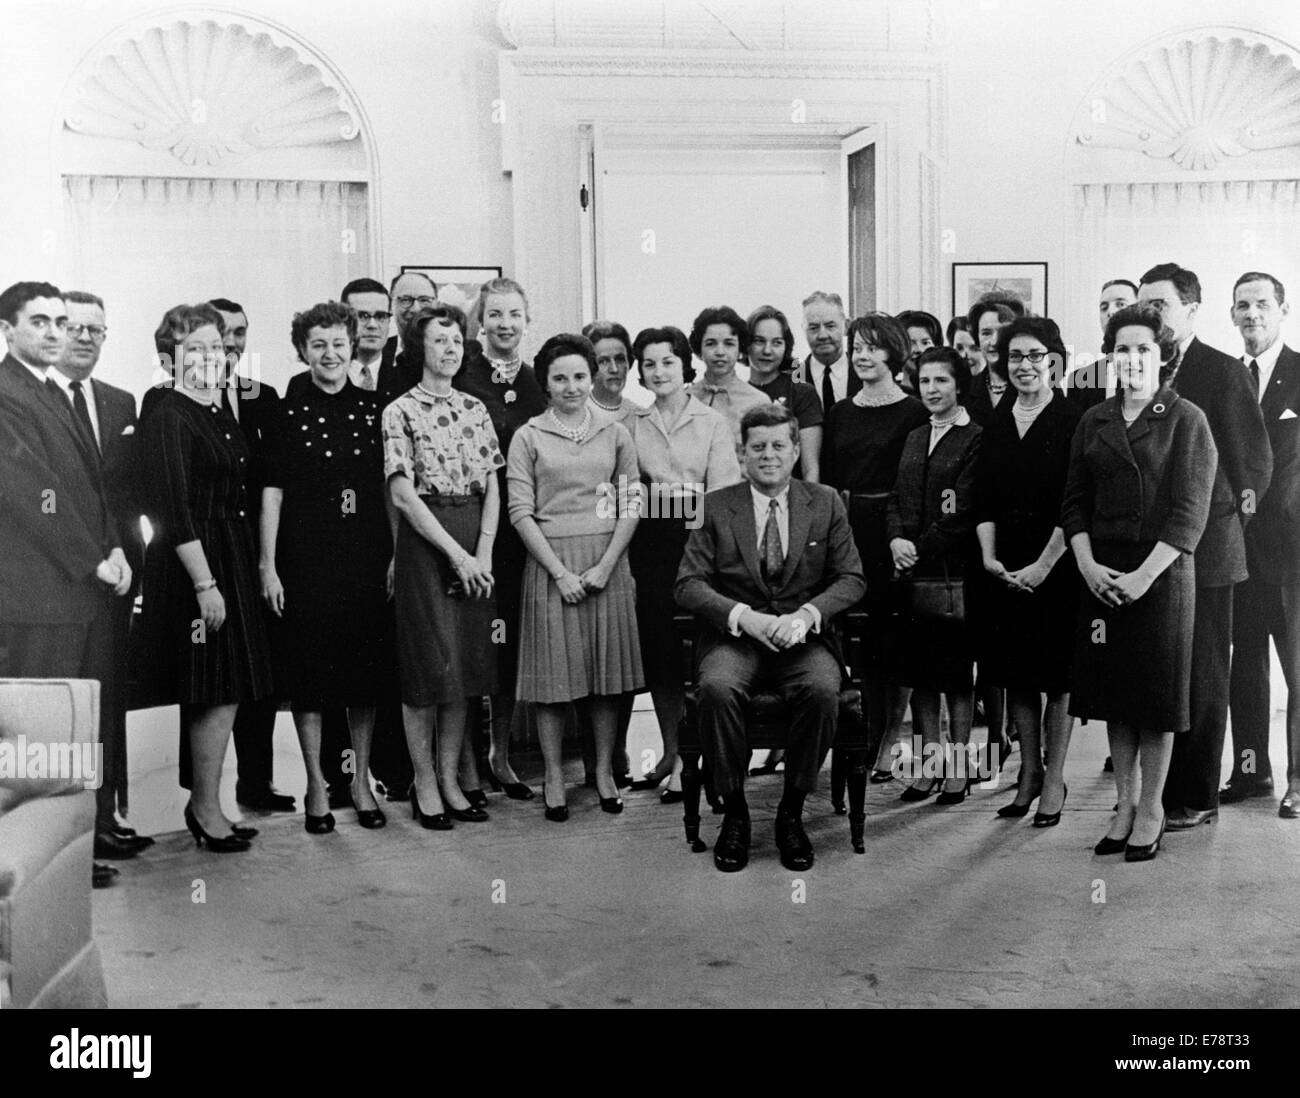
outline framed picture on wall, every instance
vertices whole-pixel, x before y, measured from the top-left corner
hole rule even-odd
[[[400,273],[414,272],[426,275],[437,285],[439,301],[456,306],[469,314],[477,299],[480,287],[484,282],[502,275],[503,269],[499,266],[442,266],[418,264],[404,265],[400,267]],[[473,339],[477,333],[471,319],[469,337]]]
[[[952,267],[952,315],[966,315],[971,307],[984,294],[995,291],[1010,293],[1020,298],[1031,313],[1041,316],[1047,315],[1048,295],[1048,264],[1044,262],[953,262]]]

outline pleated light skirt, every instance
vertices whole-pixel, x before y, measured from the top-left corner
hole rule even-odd
[[[542,703],[562,703],[594,695],[615,695],[644,689],[645,682],[639,644],[634,583],[625,553],[619,560],[605,589],[573,605],[564,603],[557,586],[545,569],[531,555],[525,565],[521,598],[520,647],[516,693],[518,700]],[[578,575],[598,563],[611,537],[610,533],[549,538],[550,545],[567,569]]]

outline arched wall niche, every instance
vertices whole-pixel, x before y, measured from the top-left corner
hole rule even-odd
[[[1188,27],[1147,41],[1110,64],[1077,105],[1066,142],[1066,239],[1075,241],[1069,276],[1070,331],[1097,332],[1096,291],[1108,277],[1137,279],[1154,263],[1172,259],[1197,271],[1205,293],[1198,335],[1235,354],[1240,342],[1228,319],[1231,285],[1237,275],[1252,268],[1272,271],[1288,285],[1300,272],[1291,252],[1300,224],[1300,49],[1276,37],[1237,24]]]

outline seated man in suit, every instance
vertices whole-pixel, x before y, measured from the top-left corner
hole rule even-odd
[[[776,839],[784,867],[801,872],[813,865],[814,853],[801,821],[804,798],[812,790],[836,729],[843,666],[830,630],[831,618],[858,602],[865,590],[862,566],[841,500],[832,488],[791,479],[799,451],[797,419],[785,405],[771,404],[748,410],[741,420],[742,459],[747,481],[709,493],[704,500],[702,525],[690,533],[675,587],[677,604],[701,617],[707,627],[701,640],[698,671],[700,732],[703,751],[726,809],[715,852],[715,865],[724,872],[738,871],[747,864],[751,827],[743,787],[749,753],[743,720],[746,701],[761,687],[780,693],[793,714],[786,755],[785,788],[776,821]]]

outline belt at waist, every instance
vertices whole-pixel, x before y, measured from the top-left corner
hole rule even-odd
[[[465,506],[477,502],[482,502],[483,496],[477,493],[463,494],[444,494],[440,493],[433,495],[420,495],[420,499],[426,506],[433,507]]]

